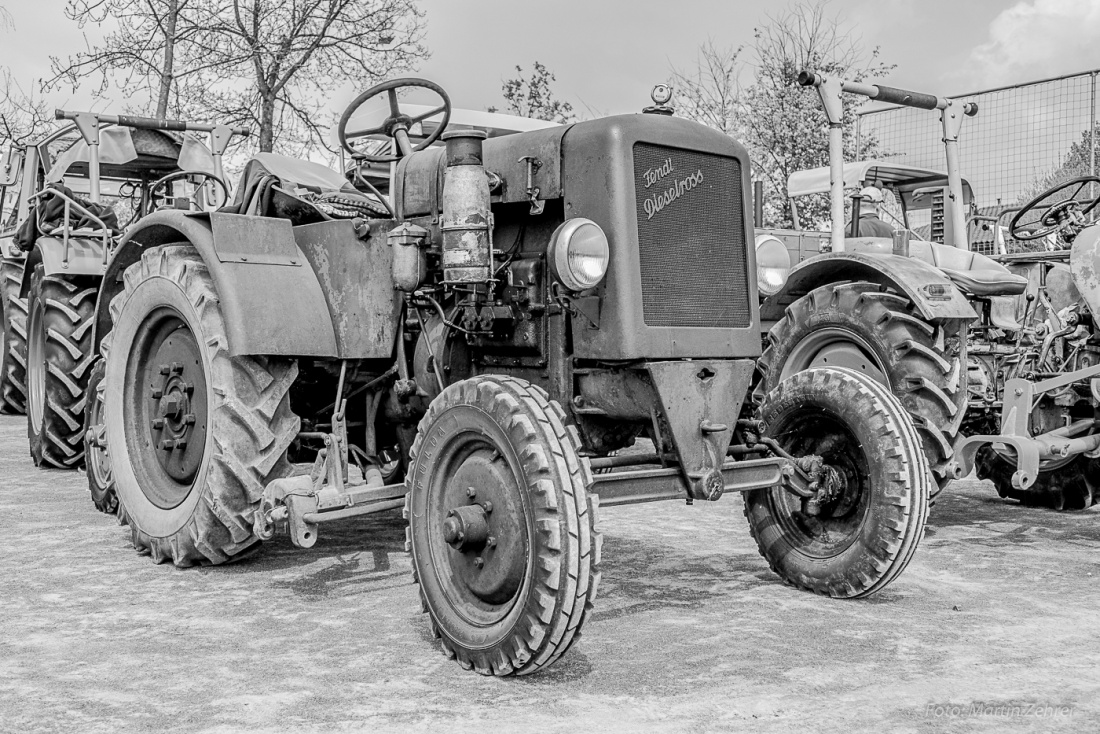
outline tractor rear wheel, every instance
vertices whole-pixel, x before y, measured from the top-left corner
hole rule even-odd
[[[978,478],[991,480],[1000,497],[1019,501],[1023,506],[1040,507],[1062,511],[1087,509],[1100,501],[1100,460],[1080,456],[1045,467],[1041,466],[1034,485],[1025,490],[1014,489],[1011,480],[1016,468],[1014,463],[987,444],[978,450],[975,461],[975,470]]]
[[[27,300],[19,297],[23,266],[21,261],[4,259],[0,263],[0,413],[20,415],[26,413],[26,346]]]
[[[933,497],[951,481],[946,472],[967,406],[966,359],[966,323],[960,319],[931,324],[922,318],[909,299],[869,282],[829,284],[816,289],[793,303],[768,335],[768,344],[760,360],[764,391],[770,391],[793,374],[815,367],[842,367],[861,372],[890,388],[911,415],[936,480]]]
[[[116,514],[118,503],[107,448],[105,419],[104,412],[105,400],[103,379],[105,374],[105,361],[98,360],[90,375],[87,388],[89,396],[85,415],[85,451],[86,471],[89,489],[94,506],[103,513]]]
[[[104,392],[113,398],[105,402],[106,435],[121,521],[130,525],[134,547],[159,562],[171,561],[178,566],[223,563],[240,557],[260,542],[253,529],[254,514],[267,483],[286,472],[286,449],[299,432],[299,420],[290,410],[289,390],[297,375],[297,362],[285,358],[231,357],[221,306],[209,272],[197,252],[191,246],[171,245],[151,248],[125,272],[125,288],[109,305],[114,325],[101,346],[105,363]]]
[[[35,267],[28,297],[29,307],[27,334],[28,437],[31,455],[35,465],[61,469],[80,469],[84,463],[84,421],[88,379],[97,357],[94,352],[92,328],[98,288],[95,282],[88,279],[71,280],[45,274],[43,265]]]
[[[406,497],[407,537],[424,609],[445,653],[463,667],[487,675],[525,675],[550,666],[579,638],[585,617],[594,599],[599,580],[600,538],[595,526],[596,500],[586,493],[592,479],[587,463],[579,457],[580,439],[560,406],[550,400],[545,391],[522,380],[499,376],[479,376],[451,384],[433,401],[422,421],[410,457]]]
[[[832,597],[865,597],[882,589],[902,572],[911,559],[922,536],[928,514],[930,478],[925,455],[907,412],[885,387],[864,374],[845,369],[826,368],[795,373],[767,395],[759,413],[767,434],[795,457],[818,456],[837,478],[832,493],[813,504],[780,487],[746,493],[744,515],[761,554],[780,577],[794,586]]]

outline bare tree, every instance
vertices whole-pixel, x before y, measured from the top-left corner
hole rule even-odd
[[[109,24],[113,27],[100,42],[64,59],[52,57],[54,77],[46,82],[48,88],[66,81],[74,86],[87,77],[100,76],[99,95],[118,89],[127,97],[149,94],[154,116],[188,116],[196,101],[180,95],[181,85],[193,76],[211,67],[212,60],[195,44],[204,30],[200,20],[212,12],[211,0],[68,0],[65,13],[83,29],[88,26]]]
[[[731,136],[738,136],[740,112],[742,108],[740,76],[743,67],[739,59],[742,48],[720,48],[709,39],[699,50],[695,69],[688,72],[673,69],[670,83],[676,92],[677,114],[707,125]]]
[[[46,103],[41,98],[34,95],[34,91],[26,92],[14,79],[8,69],[0,70],[0,141],[9,141],[18,145],[25,144],[39,137],[52,123],[52,114]]]
[[[206,104],[221,117],[256,129],[259,150],[272,151],[278,143],[282,149],[328,147],[323,134],[332,119],[324,119],[324,103],[332,89],[348,82],[361,89],[391,74],[411,69],[429,53],[423,44],[423,14],[412,0],[210,0],[218,5],[200,20],[204,27],[200,47],[211,68],[188,83],[189,96],[202,94]]]
[[[507,111],[515,115],[554,122],[567,123],[575,119],[572,104],[556,99],[550,84],[556,81],[556,77],[540,61],[535,61],[533,70],[529,79],[524,79],[522,66],[516,66],[517,77],[503,81],[502,91]],[[495,107],[489,107],[491,113],[499,110]]]

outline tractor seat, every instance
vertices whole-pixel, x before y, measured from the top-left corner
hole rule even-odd
[[[982,254],[936,243],[918,240],[910,240],[910,257],[921,260],[937,268],[961,290],[970,295],[980,297],[1018,295],[1024,292],[1029,281],[1025,278],[1012,273],[1004,266]],[[847,238],[845,242],[846,248],[852,251],[868,253],[887,254],[892,253],[892,240],[885,238]]]

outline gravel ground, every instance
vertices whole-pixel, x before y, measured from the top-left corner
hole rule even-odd
[[[333,524],[310,551],[297,550],[280,537],[251,559],[228,567],[182,570],[155,564],[132,551],[127,530],[92,508],[81,474],[35,470],[27,457],[24,419],[0,416],[0,514],[6,521],[0,540],[0,730],[105,732],[444,731],[814,731],[1095,731],[1100,729],[1100,643],[1095,636],[1100,598],[1100,511],[1063,515],[1003,503],[986,483],[960,482],[934,507],[926,537],[909,569],[887,590],[866,601],[831,601],[786,587],[767,569],[747,534],[738,497],[692,507],[670,503],[606,509],[600,519],[605,538],[603,583],[582,641],[548,672],[531,678],[498,680],[464,672],[440,654],[419,608],[403,543],[403,524],[397,511]]]

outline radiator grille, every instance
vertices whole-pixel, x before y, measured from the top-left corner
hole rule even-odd
[[[643,311],[644,322],[649,326],[684,327],[743,328],[751,325],[740,163],[737,159],[648,144],[638,143],[633,147]]]

